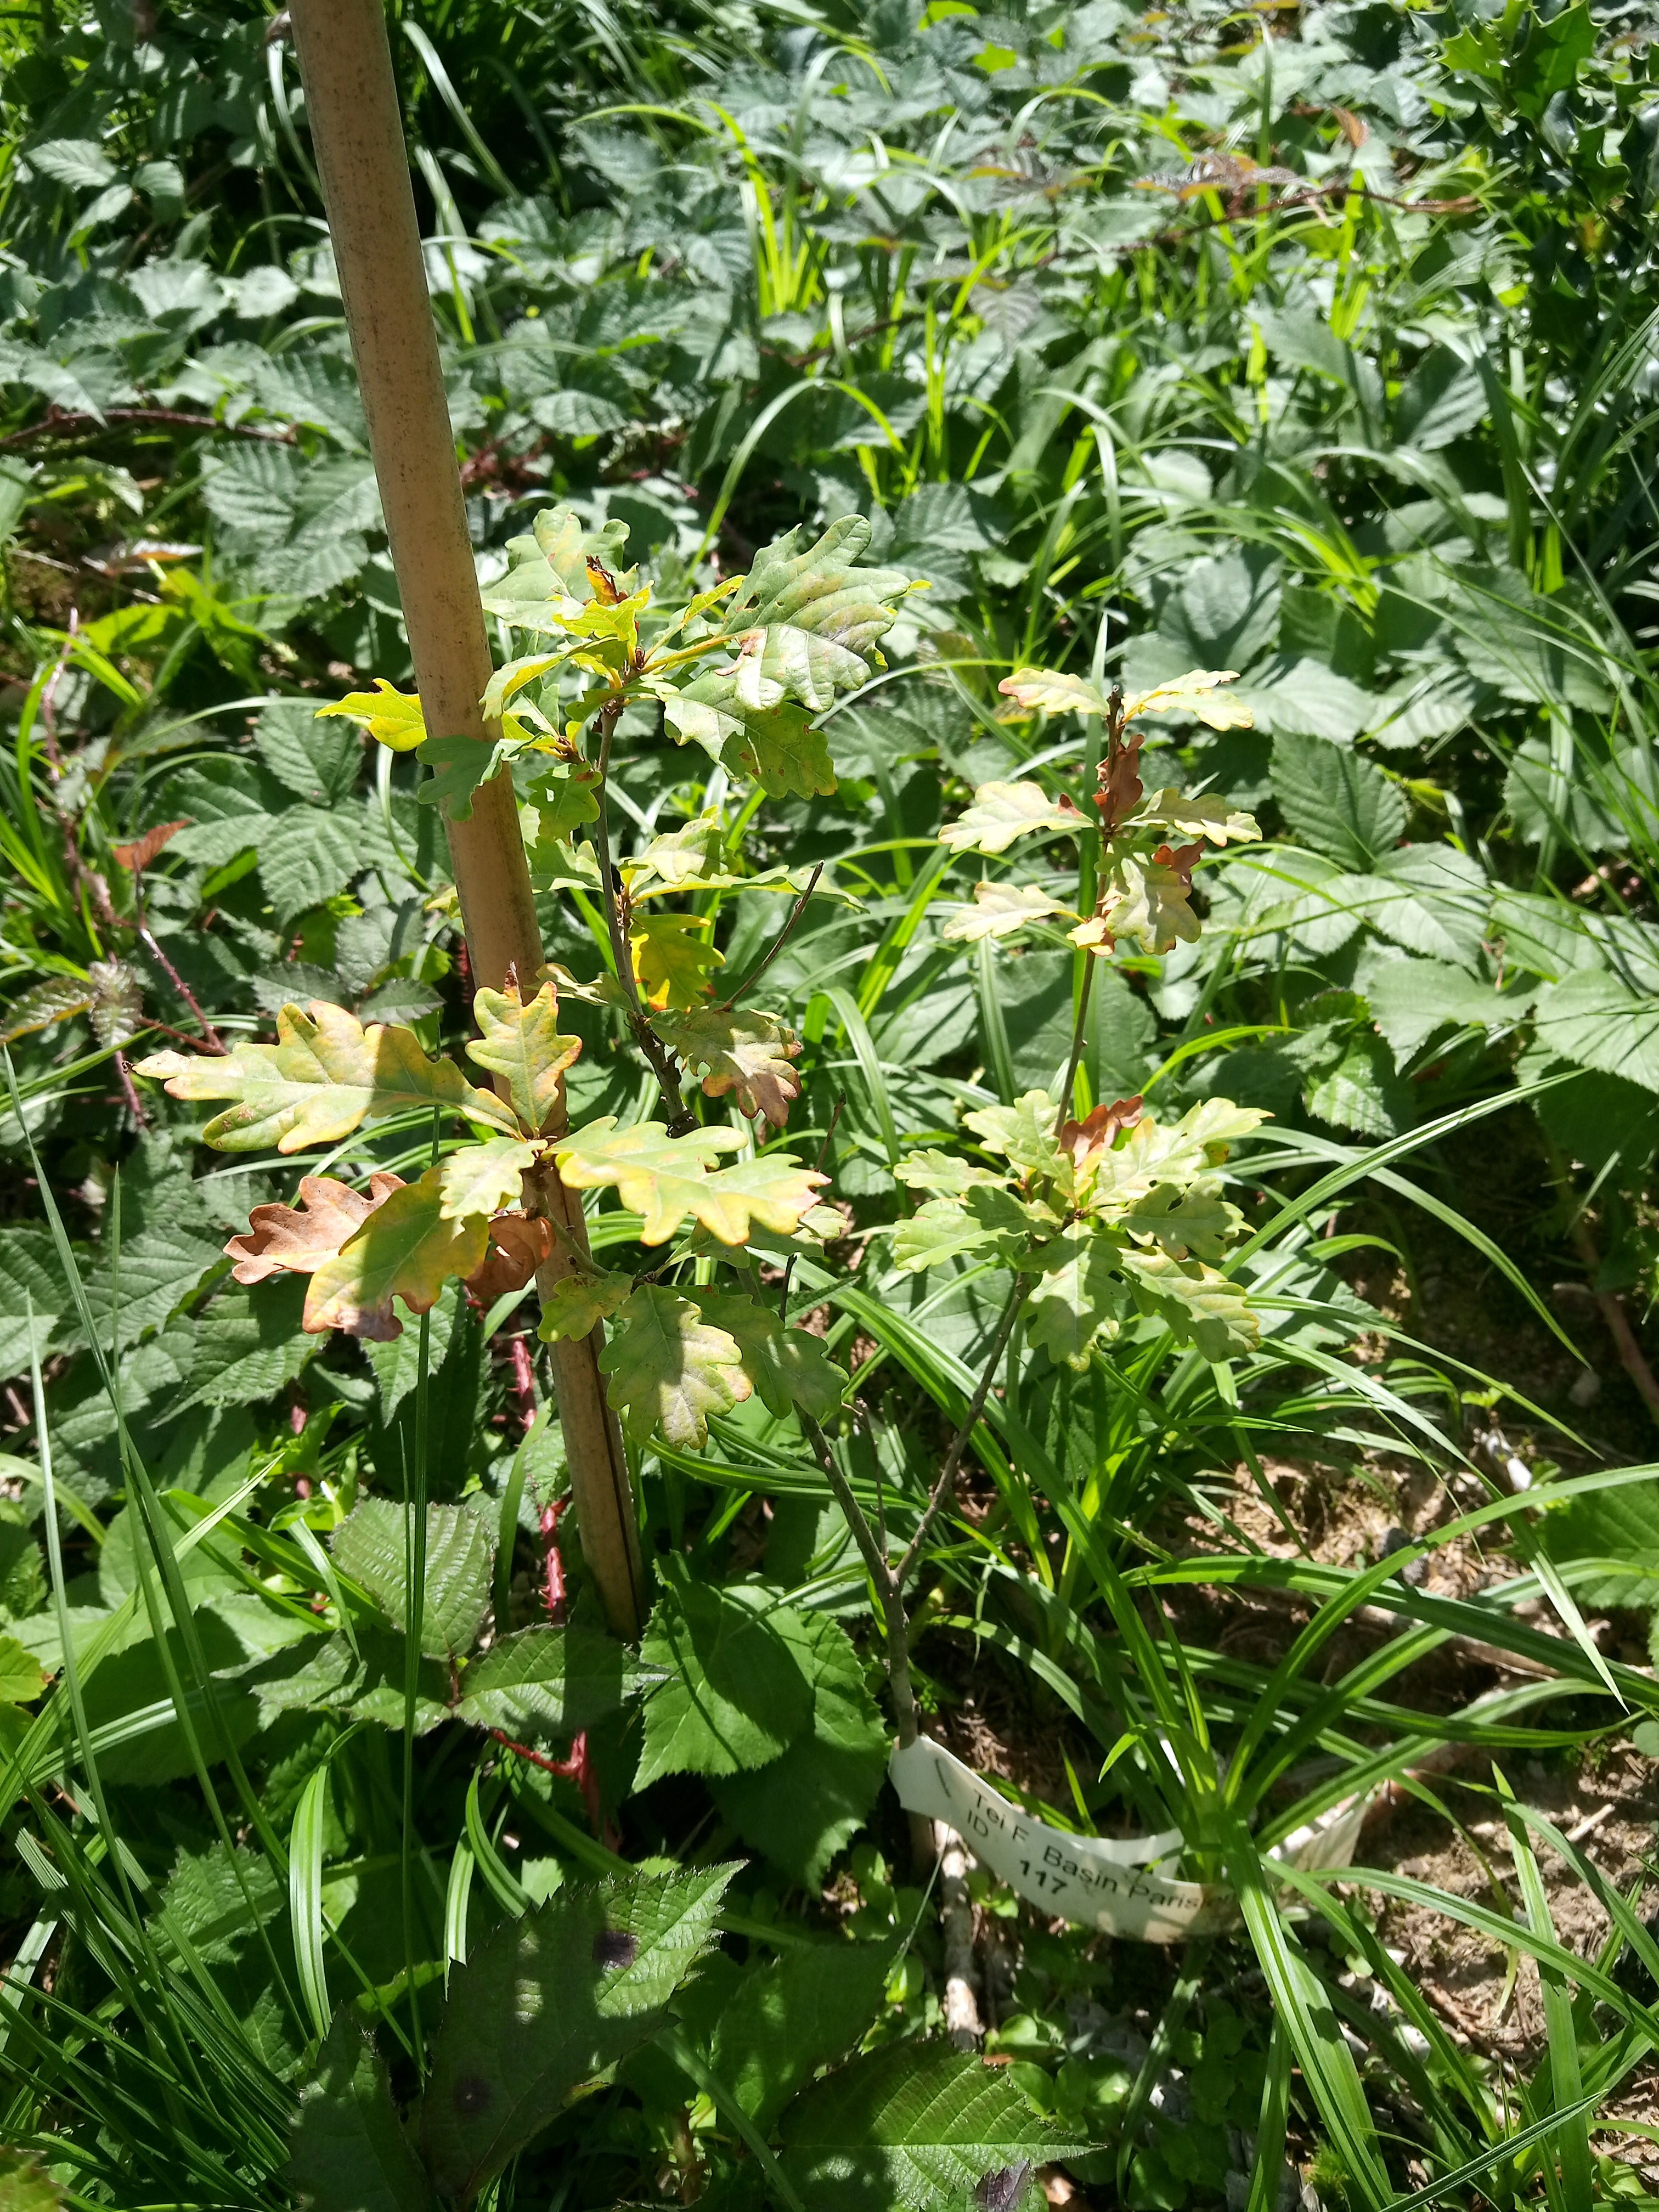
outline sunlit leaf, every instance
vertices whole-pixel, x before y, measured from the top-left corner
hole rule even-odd
[[[1000,854],[1020,836],[1035,832],[1079,831],[1086,826],[1087,818],[1068,797],[1054,799],[1032,781],[1012,783],[993,781],[977,787],[973,804],[956,822],[946,824],[939,832],[939,841],[958,854],[974,850],[989,855]]]
[[[427,734],[420,701],[417,696],[401,694],[384,678],[375,678],[374,690],[350,693],[340,700],[317,709],[318,717],[343,716],[361,724],[375,741],[398,753],[413,750],[425,740]]]
[[[702,1073],[702,1090],[709,1097],[733,1093],[740,1111],[750,1116],[763,1116],[775,1128],[785,1125],[792,1102],[800,1095],[800,1079],[790,1063],[800,1054],[801,1042],[778,1017],[756,1011],[710,1008],[656,1015],[652,1024],[665,1043],[688,1066]]]
[[[1127,698],[1122,710],[1126,723],[1145,714],[1185,713],[1216,730],[1253,726],[1254,718],[1251,708],[1235,696],[1223,692],[1219,687],[1237,681],[1237,671],[1208,671],[1199,669]]]
[[[1109,710],[1107,700],[1093,685],[1073,675],[1026,667],[1018,669],[999,684],[999,691],[1012,698],[1029,712],[1042,712],[1054,716],[1072,711],[1104,718]]]
[[[447,1279],[471,1275],[485,1259],[489,1224],[477,1217],[456,1223],[443,1217],[443,1169],[428,1169],[418,1182],[392,1191],[336,1253],[322,1262],[312,1275],[302,1326],[311,1334],[337,1328],[349,1334],[384,1340],[401,1334],[403,1324],[392,1311],[395,1295],[413,1315],[427,1311],[434,1304]]]
[[[732,1334],[705,1322],[696,1303],[662,1285],[647,1285],[617,1309],[599,1364],[609,1379],[608,1397],[632,1440],[641,1444],[656,1433],[679,1449],[700,1451],[707,1439],[707,1419],[711,1413],[726,1412],[749,1396],[754,1386],[744,1366],[741,1348]]]
[[[276,1148],[285,1152],[339,1141],[365,1121],[416,1109],[438,1108],[514,1133],[511,1113],[503,1103],[469,1085],[452,1061],[428,1060],[415,1034],[402,1026],[363,1025],[345,1009],[315,1000],[308,1014],[292,1004],[280,1009],[276,1045],[242,1045],[224,1057],[161,1052],[139,1064],[138,1073],[165,1080],[169,1095],[186,1101],[233,1099],[239,1103],[210,1121],[200,1133],[209,1144],[235,1152]]]
[[[1072,910],[1033,884],[1012,884],[1000,879],[983,879],[974,886],[974,905],[959,908],[940,932],[945,939],[971,942],[988,938],[999,939],[1013,934],[1031,922],[1060,914],[1073,919]]]
[[[393,1190],[403,1188],[403,1178],[380,1171],[370,1178],[370,1191],[367,1195],[331,1177],[301,1177],[297,1206],[269,1204],[252,1209],[249,1231],[231,1239],[223,1249],[235,1263],[232,1272],[236,1281],[252,1285],[283,1270],[311,1273],[343,1244]]]
[[[507,1079],[510,1103],[522,1128],[533,1134],[541,1132],[562,1103],[562,1077],[582,1051],[580,1038],[560,1034],[557,1027],[558,998],[554,983],[545,981],[526,1004],[513,981],[500,992],[482,987],[474,994],[473,1009],[482,1036],[467,1042],[467,1056],[482,1067]]]
[[[721,1152],[739,1148],[744,1139],[731,1128],[705,1127],[671,1139],[662,1123],[647,1121],[620,1128],[612,1116],[605,1116],[557,1141],[555,1158],[565,1182],[574,1188],[591,1188],[616,1184],[624,1207],[642,1216],[641,1241],[653,1245],[666,1242],[690,1212],[701,1214],[711,1170]]]
[[[635,918],[629,942],[635,976],[647,1000],[654,1007],[689,1008],[697,1004],[708,991],[709,976],[724,961],[724,955],[714,947],[699,915],[670,912],[653,912]]]
[[[441,1214],[445,1220],[459,1221],[479,1215],[492,1216],[520,1201],[523,1174],[535,1164],[536,1152],[531,1145],[517,1139],[495,1137],[479,1143],[469,1144],[446,1157],[441,1164]]]

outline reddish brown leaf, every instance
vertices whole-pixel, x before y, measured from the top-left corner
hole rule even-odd
[[[1109,1147],[1120,1130],[1132,1126],[1140,1118],[1143,1099],[1139,1096],[1097,1107],[1083,1121],[1067,1120],[1061,1128],[1059,1141],[1061,1149],[1070,1154],[1076,1167],[1080,1170],[1089,1157]]]
[[[187,817],[154,826],[135,841],[115,845],[112,848],[113,857],[121,866],[135,873],[151,864],[176,834],[191,824]]]
[[[249,1231],[230,1240],[223,1249],[234,1261],[234,1279],[250,1285],[281,1271],[311,1273],[335,1252],[403,1180],[393,1174],[375,1173],[368,1196],[331,1177],[302,1177],[298,1206],[269,1204],[252,1209]]]
[[[544,1218],[504,1212],[493,1217],[489,1225],[489,1241],[484,1262],[465,1279],[464,1288],[475,1305],[487,1309],[495,1299],[527,1284],[538,1267],[550,1255],[555,1241],[550,1224]]]

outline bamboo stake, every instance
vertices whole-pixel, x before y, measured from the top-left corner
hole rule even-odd
[[[489,737],[479,703],[492,669],[434,326],[381,0],[294,0],[291,12],[310,125],[424,720],[431,733]],[[643,1622],[643,1580],[633,1500],[622,1438],[596,1363],[604,1336],[598,1327],[587,1340],[551,1346],[554,1381],[583,1550],[613,1632],[631,1638]],[[512,973],[529,995],[544,959],[509,775],[502,774],[477,790],[471,820],[446,822],[472,973],[479,982],[498,989]],[[544,1298],[573,1266],[564,1241],[586,1249],[580,1206],[550,1165],[526,1181],[526,1209],[550,1217],[563,1232],[537,1282]]]

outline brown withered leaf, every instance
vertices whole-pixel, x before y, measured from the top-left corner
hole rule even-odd
[[[370,1178],[370,1193],[365,1195],[332,1177],[301,1177],[297,1206],[272,1203],[252,1209],[249,1231],[229,1240],[223,1249],[234,1261],[234,1279],[250,1285],[279,1271],[312,1273],[344,1243],[392,1191],[404,1186],[402,1177],[379,1171]]]
[[[1070,1154],[1075,1167],[1080,1169],[1090,1156],[1109,1148],[1118,1131],[1132,1126],[1140,1118],[1143,1103],[1140,1094],[1133,1097],[1096,1107],[1083,1121],[1066,1120],[1060,1131],[1059,1141],[1061,1150]]]
[[[186,817],[154,826],[135,841],[114,845],[112,848],[112,856],[120,866],[130,872],[137,872],[149,866],[158,856],[175,835],[191,824],[190,818]]]
[[[486,1310],[496,1298],[525,1287],[538,1267],[550,1255],[555,1240],[551,1225],[545,1218],[505,1211],[493,1217],[489,1224],[489,1243],[483,1263],[464,1281],[468,1297],[475,1305]]]

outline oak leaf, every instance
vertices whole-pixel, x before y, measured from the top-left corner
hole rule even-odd
[[[652,913],[636,919],[631,934],[631,951],[635,976],[648,1002],[654,1007],[690,1008],[707,994],[710,973],[724,963],[724,956],[703,936],[704,918],[683,913]]]
[[[340,715],[361,724],[375,741],[395,752],[412,751],[423,742],[427,735],[419,696],[401,694],[386,678],[375,678],[375,690],[355,692],[316,710],[318,719]]]
[[[402,1177],[380,1171],[370,1177],[370,1194],[365,1194],[331,1177],[301,1177],[297,1206],[273,1203],[255,1206],[249,1215],[249,1231],[230,1239],[223,1249],[234,1262],[233,1278],[248,1285],[283,1271],[310,1273],[332,1255],[392,1191],[404,1187]]]
[[[474,1014],[483,1035],[465,1045],[469,1059],[507,1082],[509,1100],[521,1126],[528,1133],[538,1134],[562,1105],[562,1077],[582,1050],[580,1038],[558,1033],[558,998],[555,985],[549,981],[525,1004],[515,982],[501,991],[481,988],[474,995]]]
[[[551,1224],[545,1218],[505,1211],[494,1216],[488,1224],[488,1246],[483,1261],[465,1279],[464,1286],[471,1301],[486,1310],[496,1298],[522,1289],[552,1252],[556,1241]]]
[[[1071,916],[1073,911],[1034,884],[1014,884],[994,879],[983,879],[974,886],[974,905],[961,907],[940,933],[945,940],[975,942],[987,938],[1002,939],[1029,924],[1054,915]]]
[[[475,1216],[490,1217],[519,1203],[524,1173],[536,1163],[536,1149],[521,1139],[497,1136],[481,1143],[465,1145],[443,1159],[441,1169],[443,1194],[442,1211],[445,1219],[458,1220]]]
[[[1037,831],[1078,830],[1084,827],[1087,818],[1068,797],[1053,798],[1035,781],[991,781],[976,788],[972,805],[957,821],[945,825],[939,833],[939,841],[957,853],[976,850],[989,856],[1001,854],[1019,836]]]
[[[775,1128],[785,1125],[792,1102],[800,1095],[800,1080],[790,1063],[801,1051],[801,1042],[777,1017],[763,1012],[711,1008],[657,1015],[652,1024],[665,1043],[688,1066],[702,1071],[702,1091],[711,1097],[733,1092],[740,1111],[751,1117],[761,1115]]]
[[[736,1149],[745,1140],[736,1129],[709,1127],[671,1139],[662,1123],[649,1121],[618,1127],[614,1116],[605,1116],[556,1142],[556,1158],[564,1182],[573,1188],[594,1188],[614,1183],[626,1208],[644,1217],[641,1240],[653,1246],[669,1239],[686,1216],[699,1210],[710,1169],[721,1152]]]
[[[443,1218],[441,1167],[432,1167],[418,1181],[391,1192],[337,1250],[313,1273],[301,1326],[313,1334],[335,1327],[355,1336],[385,1341],[401,1335],[403,1324],[392,1311],[395,1295],[412,1314],[424,1313],[434,1304],[447,1279],[472,1275],[485,1259],[490,1225],[481,1217],[454,1224]]]
[[[754,1386],[744,1367],[741,1348],[732,1334],[704,1321],[697,1304],[665,1286],[650,1285],[635,1291],[617,1310],[599,1364],[609,1378],[608,1398],[632,1441],[642,1444],[654,1433],[679,1449],[701,1450],[706,1443],[709,1414],[727,1412],[750,1395]]]
[[[365,1121],[415,1109],[439,1108],[516,1134],[508,1107],[488,1093],[472,1087],[451,1061],[429,1060],[412,1031],[401,1026],[363,1025],[348,1011],[315,1000],[308,1013],[291,1003],[279,1010],[276,1045],[243,1044],[230,1054],[191,1056],[165,1050],[138,1063],[138,1073],[165,1080],[169,1095],[185,1101],[228,1099],[238,1102],[209,1122],[200,1134],[210,1145],[234,1151],[262,1150],[272,1145],[285,1153],[348,1138]]]
[[[632,1291],[632,1277],[623,1271],[605,1271],[592,1273],[574,1273],[562,1279],[544,1300],[538,1334],[544,1341],[584,1338],[627,1300]]]

